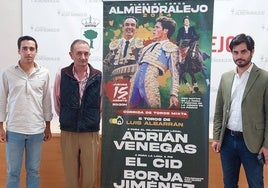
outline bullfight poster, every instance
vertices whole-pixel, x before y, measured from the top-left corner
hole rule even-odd
[[[102,150],[101,187],[128,188],[149,188],[155,187],[159,188],[208,187],[208,163],[209,105],[211,58],[213,15],[213,1],[190,0],[180,1],[174,0],[170,1],[103,1],[103,82],[102,137]]]

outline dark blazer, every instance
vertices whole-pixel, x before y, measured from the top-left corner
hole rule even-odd
[[[250,73],[243,96],[241,107],[242,109],[242,123],[243,135],[247,148],[253,153],[258,153],[262,146],[268,148],[268,75],[267,71],[263,70],[259,68],[254,64]],[[231,94],[232,86],[235,74],[233,70],[222,75],[217,95],[214,118],[213,139],[220,141],[220,145],[222,143],[226,127],[227,127],[228,120],[231,104]]]
[[[177,35],[177,44],[180,45],[181,40],[183,40],[188,39],[194,41],[192,40],[197,40],[198,38],[198,36],[194,27],[192,26],[191,25],[188,29],[188,33],[187,34],[184,27],[182,27],[180,28]]]

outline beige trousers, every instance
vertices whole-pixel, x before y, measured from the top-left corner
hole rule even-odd
[[[97,179],[99,170],[98,170],[99,144],[100,137],[98,132],[93,132],[79,133],[73,132],[61,131],[61,145],[63,166],[65,178],[65,188],[97,188]]]

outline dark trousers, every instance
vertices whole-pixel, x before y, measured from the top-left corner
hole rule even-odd
[[[238,188],[238,184],[240,168],[242,163],[245,170],[246,175],[249,188],[264,188],[263,175],[263,165],[259,164],[257,158],[258,154],[250,152],[247,148],[244,141],[242,133],[236,134],[231,133],[228,129],[225,133],[223,142],[221,148],[221,158],[224,180],[224,188]]]

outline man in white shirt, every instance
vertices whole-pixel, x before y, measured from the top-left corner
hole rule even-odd
[[[18,39],[18,52],[20,56],[20,59],[17,65],[9,67],[1,73],[0,86],[0,142],[6,142],[6,158],[8,167],[7,188],[20,188],[20,174],[24,150],[25,150],[25,166],[27,174],[26,183],[26,188],[35,188],[39,187],[39,171],[42,143],[51,139],[50,122],[52,118],[52,111],[51,96],[48,70],[43,67],[38,65],[34,60],[37,53],[38,46],[36,40],[29,36],[23,36]],[[3,125],[3,124],[6,120],[6,132]]]

